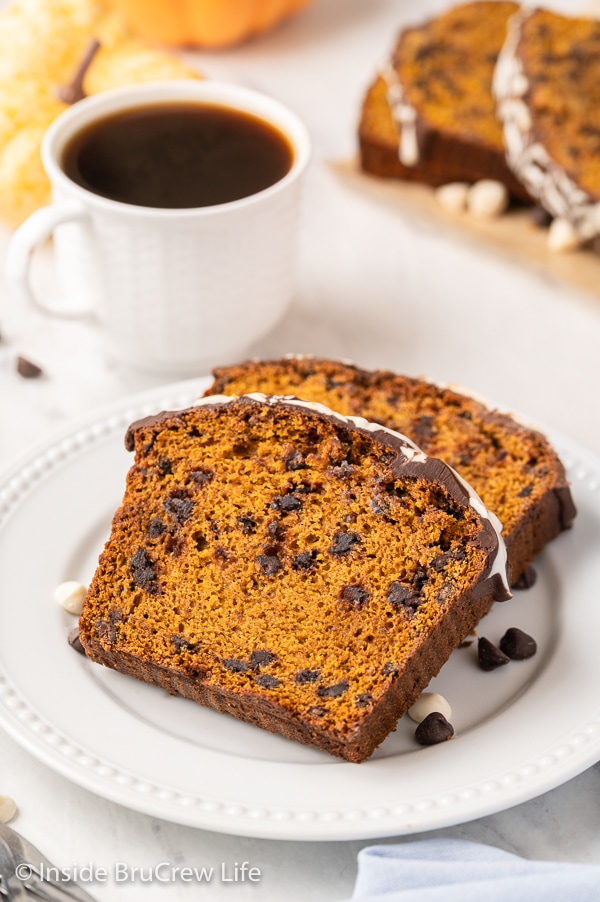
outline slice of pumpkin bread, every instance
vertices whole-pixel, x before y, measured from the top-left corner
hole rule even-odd
[[[279,734],[355,762],[366,760],[495,600],[506,598],[505,550],[494,519],[471,490],[447,465],[427,457],[404,437],[362,420],[342,418],[323,407],[258,395],[236,399],[211,397],[191,409],[162,413],[131,425],[126,446],[136,452],[123,500],[79,618],[81,640],[88,658]]]
[[[499,115],[503,123],[508,162],[519,179],[552,216],[570,220],[582,242],[600,235],[600,22],[591,18],[574,18],[543,9],[524,7],[521,13],[511,19],[508,36],[497,64],[494,85],[498,100]]]
[[[504,183],[513,195],[527,200],[527,193],[506,164],[501,126],[496,117],[496,106],[492,91],[494,66],[506,34],[507,21],[519,8],[517,3],[485,0],[458,5],[417,27],[407,28],[401,32],[389,62],[377,75],[368,89],[362,107],[359,126],[361,167],[369,173],[383,177],[417,181],[436,186],[456,181],[473,182],[483,179],[495,179]]]
[[[429,455],[440,458],[454,468],[474,487],[488,509],[495,513],[503,525],[503,536],[507,546],[512,585],[516,582],[536,556],[559,532],[571,525],[575,511],[562,464],[547,439],[539,433],[461,393],[420,380],[385,371],[369,372],[348,364],[309,358],[254,361],[215,370],[215,380],[208,393],[242,394],[251,391],[293,395],[325,404],[345,415],[360,415],[407,435]]]

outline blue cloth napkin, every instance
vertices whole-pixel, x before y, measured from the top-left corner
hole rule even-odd
[[[391,845],[381,845],[364,848],[358,855],[358,875],[351,902],[600,902],[600,866],[587,864],[532,861],[487,845],[461,840],[442,838]]]

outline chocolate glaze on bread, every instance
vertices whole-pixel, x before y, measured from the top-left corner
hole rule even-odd
[[[386,371],[367,371],[347,363],[304,357],[292,357],[273,361],[253,361],[214,370],[215,380],[208,393],[242,394],[253,390],[276,394],[293,394],[308,400],[321,402],[345,415],[360,415],[409,436],[430,456],[441,458],[461,474],[481,497],[487,508],[495,513],[503,524],[503,536],[507,546],[511,584],[515,583],[546,544],[571,524],[576,514],[562,463],[546,438],[507,415],[489,409],[479,401],[451,389]]]
[[[88,658],[279,734],[354,762],[365,761],[494,601],[507,597],[504,548],[495,523],[471,489],[448,466],[429,458],[405,438],[366,421],[343,418],[319,405],[255,395],[236,399],[212,397],[187,410],[166,412],[131,425],[126,446],[136,452],[123,500],[88,593],[79,625],[81,641]]]
[[[405,29],[400,35],[390,61],[377,76],[369,88],[363,103],[359,127],[361,166],[367,172],[383,177],[423,182],[435,186],[457,181],[470,183],[483,179],[501,180],[513,195],[526,200],[527,193],[506,164],[501,127],[496,117],[492,80],[496,58],[505,38],[507,20],[518,8],[517,3],[485,1],[459,5],[418,27]]]

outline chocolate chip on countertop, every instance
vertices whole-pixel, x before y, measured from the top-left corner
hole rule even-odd
[[[451,739],[454,734],[454,728],[444,716],[439,712],[431,712],[417,727],[415,733],[415,737],[418,743],[424,746],[428,746],[440,743]]]
[[[530,211],[530,219],[535,225],[541,228],[548,228],[552,222],[554,217],[540,204],[535,204]]]
[[[491,671],[508,663],[510,659],[506,654],[494,645],[485,637],[481,637],[478,641],[478,660],[480,668],[485,671]]]
[[[520,590],[531,588],[537,582],[537,571],[532,565],[528,565],[526,569],[512,586],[513,589]]]
[[[22,377],[28,379],[37,378],[43,375],[43,371],[41,367],[21,355],[17,357],[16,367],[18,374]]]
[[[76,626],[71,629],[68,634],[67,640],[69,645],[76,651],[81,654],[85,656],[86,654],[85,650],[81,642],[80,638],[79,627]]]
[[[516,660],[525,660],[535,655],[537,648],[537,643],[532,637],[518,628],[509,628],[501,639],[499,644],[501,651],[511,659]]]

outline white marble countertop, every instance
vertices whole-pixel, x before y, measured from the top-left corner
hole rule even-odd
[[[410,20],[412,4],[395,0],[319,0],[303,15],[271,34],[233,51],[191,55],[209,76],[238,82],[277,96],[302,116],[312,133],[315,151],[304,198],[297,296],[292,309],[274,332],[248,351],[262,355],[303,352],[350,358],[367,367],[387,367],[469,387],[509,409],[515,409],[600,453],[600,422],[597,398],[600,375],[600,299],[580,293],[536,270],[449,238],[435,223],[413,222],[408,214],[385,207],[351,190],[327,163],[354,153],[354,130],[362,93],[402,22]],[[179,826],[130,811],[77,787],[36,760],[0,732],[0,793],[15,797],[20,813],[13,824],[62,866],[92,862],[110,867],[115,860],[146,867],[165,861],[217,868],[246,860],[262,871],[260,884],[213,883],[202,891],[209,899],[336,900],[351,894],[357,852],[366,842],[280,842],[229,836]],[[94,322],[53,320],[14,308],[2,285],[0,327],[5,340],[0,346],[0,466],[16,460],[28,447],[97,406],[158,383],[152,377],[126,370],[104,356],[102,338]],[[561,787],[517,807],[438,833],[486,841],[529,857],[600,862],[600,766],[595,766]],[[133,882],[124,889],[111,884],[92,888],[99,899],[167,898],[171,901],[203,897],[199,888],[180,883],[147,885]],[[19,352],[44,368],[45,378],[25,381],[15,373],[14,361]],[[39,290],[53,293],[51,252],[47,250],[35,268]],[[419,4],[419,15],[447,4],[433,0]]]

